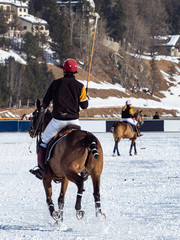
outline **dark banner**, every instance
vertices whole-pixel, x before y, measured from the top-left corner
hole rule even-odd
[[[142,132],[146,132],[151,131],[149,132],[154,131],[164,131],[164,120],[145,120],[143,125],[140,127],[142,128],[140,128]]]
[[[28,130],[31,124],[31,121],[24,121],[8,120],[0,120],[0,132],[28,132]]]
[[[156,131],[164,131],[164,121],[162,120],[145,120],[143,125],[142,125],[140,129],[142,133],[143,132],[146,132],[151,131],[149,132]],[[116,121],[106,121],[106,132],[110,132],[110,129],[112,126]]]

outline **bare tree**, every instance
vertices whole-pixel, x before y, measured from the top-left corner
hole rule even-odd
[[[163,36],[167,34],[169,30],[169,26],[167,22],[168,16],[165,7],[164,2],[163,4],[162,0],[152,0],[146,1],[146,4],[144,4],[144,0],[139,0],[138,3],[139,12],[142,15],[144,24],[145,24],[149,31],[150,47],[152,54],[154,53],[154,46],[157,44],[156,39],[157,36]]]
[[[167,15],[165,7],[161,0],[150,0],[146,1],[142,0],[126,0],[123,2],[126,14],[126,24],[125,22],[126,27],[125,42],[126,47],[130,47],[136,51],[142,53],[149,48],[153,51],[153,47],[156,43],[155,42],[156,36],[163,35],[167,34],[169,28],[167,22]]]

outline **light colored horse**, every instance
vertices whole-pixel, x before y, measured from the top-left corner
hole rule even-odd
[[[118,148],[118,144],[122,138],[126,138],[131,140],[131,143],[129,153],[131,157],[132,155],[132,149],[134,146],[134,153],[137,154],[136,146],[136,142],[135,142],[137,138],[139,133],[138,132],[138,127],[142,125],[143,124],[142,113],[141,115],[142,110],[140,111],[136,111],[136,113],[134,115],[135,120],[138,122],[138,125],[136,126],[135,127],[137,131],[135,133],[132,128],[132,127],[129,123],[125,122],[118,121],[112,125],[114,126],[111,127],[111,131],[113,134],[114,139],[115,143],[113,153],[114,157],[117,150],[117,155],[120,156],[120,153]]]

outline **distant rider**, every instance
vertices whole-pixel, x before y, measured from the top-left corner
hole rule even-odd
[[[133,109],[131,107],[132,103],[131,100],[127,100],[126,103],[127,104],[123,107],[122,112],[121,121],[129,122],[129,123],[133,125],[137,125],[137,121],[134,119],[133,114],[134,116],[133,111]]]
[[[127,100],[126,103],[127,104],[123,107],[122,112],[122,116],[121,121],[123,122],[127,122],[131,124],[133,126],[137,126],[137,122],[134,117],[133,110],[131,106],[132,104],[131,100]],[[133,127],[133,129],[136,133],[137,131],[138,136],[142,136],[142,134],[140,134],[140,132],[137,127]]]

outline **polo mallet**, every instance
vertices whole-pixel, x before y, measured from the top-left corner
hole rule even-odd
[[[90,76],[92,61],[94,48],[95,40],[96,33],[97,25],[98,20],[100,17],[98,13],[92,13],[90,14],[94,17],[96,17],[94,29],[94,34],[92,47],[91,51],[91,55],[90,59],[89,68],[87,81],[86,92],[88,92],[88,87]]]
[[[138,129],[139,128],[135,125],[138,137],[139,137],[140,142],[141,146],[142,144],[140,136]],[[140,149],[145,149],[145,147],[141,147]]]

